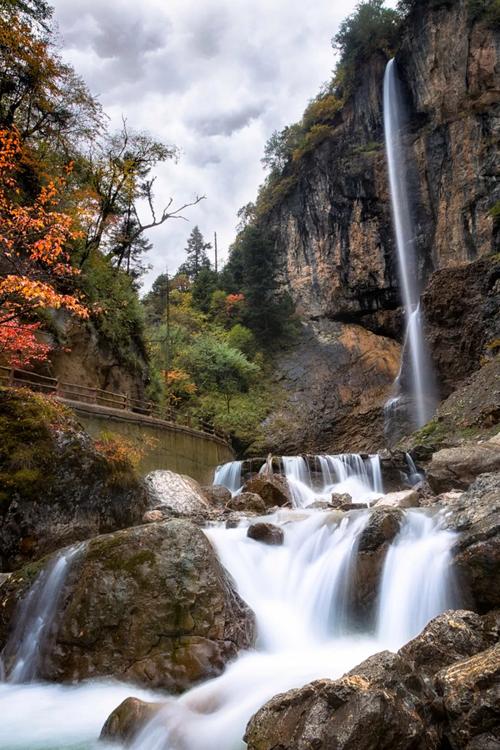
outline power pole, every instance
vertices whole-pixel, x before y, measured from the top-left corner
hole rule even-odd
[[[218,233],[214,232],[214,244],[215,264],[215,271],[217,274],[218,270],[218,258],[217,239],[217,234]]]

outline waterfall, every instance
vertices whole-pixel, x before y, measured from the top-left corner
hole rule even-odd
[[[406,321],[406,336],[403,357],[408,351],[410,370],[410,386],[408,395],[412,398],[414,427],[419,427],[425,424],[432,415],[435,405],[434,387],[432,369],[424,340],[419,303],[420,293],[415,247],[415,229],[412,221],[408,191],[407,176],[403,145],[401,136],[404,124],[404,106],[395,61],[391,59],[387,65],[384,82],[384,126],[393,219],[397,250],[399,276]],[[402,372],[396,380],[397,390],[402,391]],[[395,400],[393,396],[390,403],[394,407]]]
[[[313,491],[310,471],[308,465],[303,457],[299,456],[283,456],[281,460],[291,493],[294,507],[304,507],[312,503],[316,499],[316,493]]]
[[[241,654],[221,676],[192,689],[176,700],[169,701],[162,712],[144,729],[133,745],[133,750],[232,750],[245,747],[241,739],[249,717],[272,696],[315,679],[340,676],[370,655],[387,647],[397,648],[433,617],[452,603],[447,562],[453,535],[441,529],[437,520],[419,511],[410,511],[400,534],[393,544],[384,571],[384,588],[376,633],[355,634],[351,624],[351,597],[358,542],[370,517],[370,510],[347,513],[315,513],[306,520],[283,524],[285,539],[283,547],[268,547],[245,537],[245,529],[212,528],[206,532],[215,547],[222,562],[237,583],[239,592],[256,613],[259,637],[256,651]],[[398,586],[404,578],[406,587],[403,591]]]
[[[460,606],[451,565],[451,549],[456,539],[456,534],[440,527],[438,520],[420,511],[408,511],[403,525],[396,539],[389,549],[384,565],[380,593],[377,633],[379,640],[389,649],[396,650],[419,633],[431,619],[447,609]]]
[[[19,604],[14,620],[15,626],[0,656],[1,673],[9,682],[18,683],[30,682],[37,677],[43,656],[48,646],[60,598],[66,577],[73,560],[83,546],[79,544],[66,549],[56,555],[40,573],[26,595]]]
[[[234,495],[241,489],[242,483],[241,473],[242,463],[241,461],[234,461],[218,466],[215,471],[213,484],[226,487]]]

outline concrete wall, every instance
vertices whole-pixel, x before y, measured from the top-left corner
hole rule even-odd
[[[110,433],[126,438],[146,449],[140,467],[141,473],[145,474],[154,469],[167,469],[191,476],[203,484],[211,484],[213,477],[213,473],[216,466],[234,459],[234,453],[228,444],[221,439],[196,430],[149,417],[90,404],[85,404],[61,399],[61,401],[74,410],[81,424],[92,437],[99,438],[103,432]]]

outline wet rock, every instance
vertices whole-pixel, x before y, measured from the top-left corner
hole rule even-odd
[[[471,750],[497,750],[500,744],[500,643],[469,658],[455,663],[437,673],[435,680],[436,691],[440,695],[445,714],[445,723],[444,734],[452,748]]]
[[[352,503],[352,496],[348,493],[332,493],[330,500],[330,505],[334,508],[341,508]]]
[[[466,492],[454,497],[449,497],[446,507],[447,513],[445,519],[449,527],[460,532],[453,550],[454,565],[459,575],[463,591],[471,596],[470,605],[481,612],[500,607],[500,472],[479,476]]]
[[[420,497],[416,488],[396,492],[392,492],[385,495],[375,502],[373,506],[375,508],[387,507],[402,508],[414,508],[420,506]]]
[[[379,547],[392,541],[399,531],[404,518],[404,514],[398,507],[375,507],[370,514],[370,518],[366,526],[361,535],[358,548],[359,552],[365,552],[377,550]]]
[[[281,528],[270,523],[256,523],[249,526],[247,533],[247,536],[252,539],[269,545],[282,545],[284,540],[284,534]]]
[[[152,523],[159,522],[163,521],[167,519],[167,514],[163,511],[159,509],[148,510],[143,516],[142,521],[144,523]]]
[[[445,667],[486,649],[495,644],[499,637],[498,627],[499,623],[473,612],[465,610],[451,610],[433,619],[418,636],[401,648],[398,654],[411,664],[416,673],[432,676]]]
[[[100,740],[105,741],[128,744],[132,743],[137,736],[147,723],[153,719],[165,704],[154,702],[146,702],[133,697],[129,697],[122,702],[108,717],[101,731]]]
[[[226,487],[219,485],[213,485],[211,486],[205,486],[201,487],[202,492],[212,506],[216,508],[222,508],[231,500],[231,492]]]
[[[461,446],[441,450],[433,454],[431,461],[427,468],[427,479],[433,490],[438,493],[456,489],[465,489],[481,474],[492,472],[500,472],[500,445],[494,442],[485,441],[480,443],[466,443]]]
[[[230,499],[226,506],[227,509],[244,513],[263,515],[267,512],[267,506],[263,499],[257,494],[253,492],[244,491]]]
[[[243,492],[245,493],[249,492],[254,493],[260,496],[268,508],[275,506],[285,506],[291,504],[291,497],[287,482],[285,478],[279,475],[273,475],[272,477],[268,476],[257,476],[252,478],[244,485]]]
[[[149,473],[145,478],[150,506],[182,517],[201,516],[210,516],[212,508],[200,485],[193,478],[167,470],[157,470]]]
[[[425,695],[425,689],[411,673],[411,668],[395,655],[386,652],[375,656],[339,680],[320,680],[274,697],[254,715],[247,726],[245,737],[249,750],[311,750],[375,750],[428,750],[437,746],[435,730],[428,726],[419,711],[421,699],[405,688],[405,681],[412,683]]]
[[[336,508],[335,504],[325,501],[317,500],[307,506],[307,510],[331,510]]]
[[[162,524],[155,523],[101,536],[89,541],[70,569],[59,603],[53,638],[44,652],[39,671],[40,678],[57,681],[71,681],[107,676],[173,692],[180,692],[203,679],[218,675],[239,650],[252,646],[255,634],[254,615],[239,597],[204,533],[186,520],[173,520]],[[14,580],[1,589],[0,616],[0,639],[4,614],[12,611],[12,602],[19,600],[19,590],[34,573],[29,570],[16,574],[17,586]]]

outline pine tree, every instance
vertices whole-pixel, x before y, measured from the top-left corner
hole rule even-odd
[[[185,249],[187,257],[185,262],[181,265],[178,271],[179,274],[185,274],[193,281],[196,279],[200,271],[204,269],[210,269],[210,261],[207,255],[207,251],[212,247],[210,243],[206,243],[198,227],[195,225],[187,242],[187,246]]]

